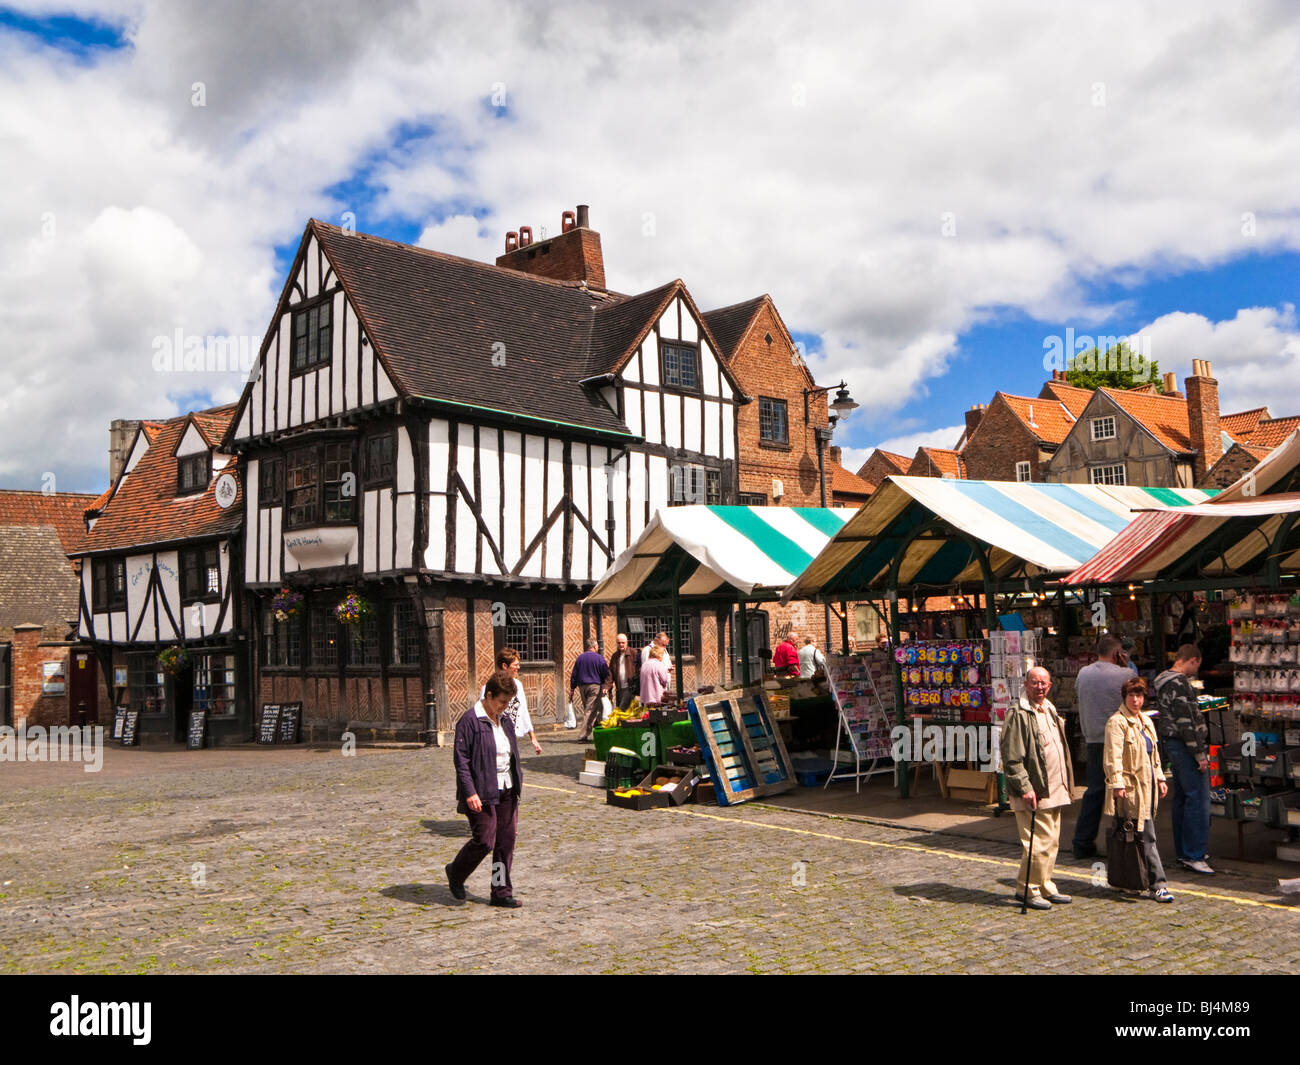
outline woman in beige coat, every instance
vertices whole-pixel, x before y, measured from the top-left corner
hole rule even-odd
[[[1156,841],[1154,820],[1158,799],[1166,796],[1167,786],[1161,763],[1158,737],[1150,720],[1142,711],[1146,696],[1146,682],[1140,678],[1133,678],[1122,685],[1123,705],[1108,720],[1105,731],[1103,764],[1106,782],[1104,814],[1134,818],[1147,867],[1151,898],[1162,903],[1172,902]]]

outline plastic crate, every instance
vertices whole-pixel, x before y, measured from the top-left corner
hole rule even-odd
[[[1286,748],[1278,746],[1264,746],[1259,748],[1252,760],[1253,773],[1263,779],[1280,781],[1289,779],[1290,767],[1300,764],[1300,748]]]
[[[1287,791],[1275,793],[1268,797],[1267,821],[1271,826],[1284,828],[1291,827],[1300,827],[1300,791],[1288,790]]]
[[[1270,793],[1258,788],[1244,789],[1236,794],[1237,819],[1244,821],[1268,821],[1271,807],[1269,801]]]
[[[634,752],[618,747],[609,750],[605,763],[605,785],[610,790],[622,790],[636,785],[643,775],[640,757]]]

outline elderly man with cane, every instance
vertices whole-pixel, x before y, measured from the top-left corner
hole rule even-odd
[[[1050,910],[1053,904],[1070,903],[1072,898],[1059,892],[1052,878],[1059,847],[1061,810],[1072,801],[1073,775],[1064,725],[1053,704],[1046,698],[1052,684],[1048,670],[1035,666],[1026,675],[1025,688],[1018,705],[1010,709],[1002,728],[1001,751],[1006,783],[1024,854],[1017,883],[1022,913],[1028,908]]]

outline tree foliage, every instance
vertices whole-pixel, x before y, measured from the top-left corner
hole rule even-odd
[[[1103,387],[1121,390],[1134,388],[1149,383],[1153,383],[1157,392],[1164,392],[1158,362],[1147,360],[1141,353],[1135,352],[1125,343],[1119,342],[1114,348],[1108,346],[1104,352],[1093,347],[1071,359],[1065,372],[1067,384],[1089,389]]]

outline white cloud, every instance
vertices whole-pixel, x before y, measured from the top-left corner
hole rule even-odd
[[[1240,309],[1232,319],[1213,322],[1203,315],[1180,312],[1166,314],[1138,330],[1131,342],[1149,341],[1151,358],[1159,362],[1161,372],[1177,372],[1180,390],[1184,379],[1191,371],[1192,358],[1210,360],[1215,377],[1220,383],[1220,408],[1225,412],[1267,406],[1275,417],[1300,414],[1300,329],[1294,304],[1286,304],[1282,308],[1256,307]]]
[[[819,381],[848,380],[864,423],[917,397],[958,356],[957,337],[991,312],[1010,307],[1063,326],[1105,318],[1082,294],[1090,282],[1221,263],[1247,252],[1300,248],[1300,139],[1293,120],[1300,94],[1291,66],[1300,33],[1287,5],[1251,5],[1227,14],[1207,0],[1175,6],[920,3],[867,9],[840,3],[710,5],[707,13],[680,0],[617,8],[586,1],[542,6],[499,0],[469,6],[402,0],[351,8],[305,2],[79,2],[73,8],[125,23],[129,47],[88,64],[61,60],[26,36],[0,30],[0,135],[14,159],[0,203],[0,330],[8,349],[0,365],[0,478],[30,485],[52,464],[66,486],[102,483],[107,422],[113,417],[163,416],[215,381],[161,376],[142,368],[158,331],[261,333],[281,284],[272,249],[295,242],[307,218],[353,211],[363,232],[395,218],[437,249],[494,259],[506,229],[558,225],[561,209],[589,202],[612,287],[633,292],[682,276],[705,309],[770,291],[791,329],[820,336]],[[1265,347],[1243,365],[1266,372],[1268,338],[1294,340],[1294,312],[1262,310],[1197,353],[1227,367],[1255,339]],[[193,83],[204,83],[205,107],[193,107]],[[1255,234],[1243,233],[1242,213],[1255,215]]]
[[[954,447],[965,430],[965,424],[928,430],[896,437],[881,442],[875,447],[883,450],[911,458],[920,447],[933,447],[950,449]],[[869,456],[872,449],[866,449],[866,456]]]

